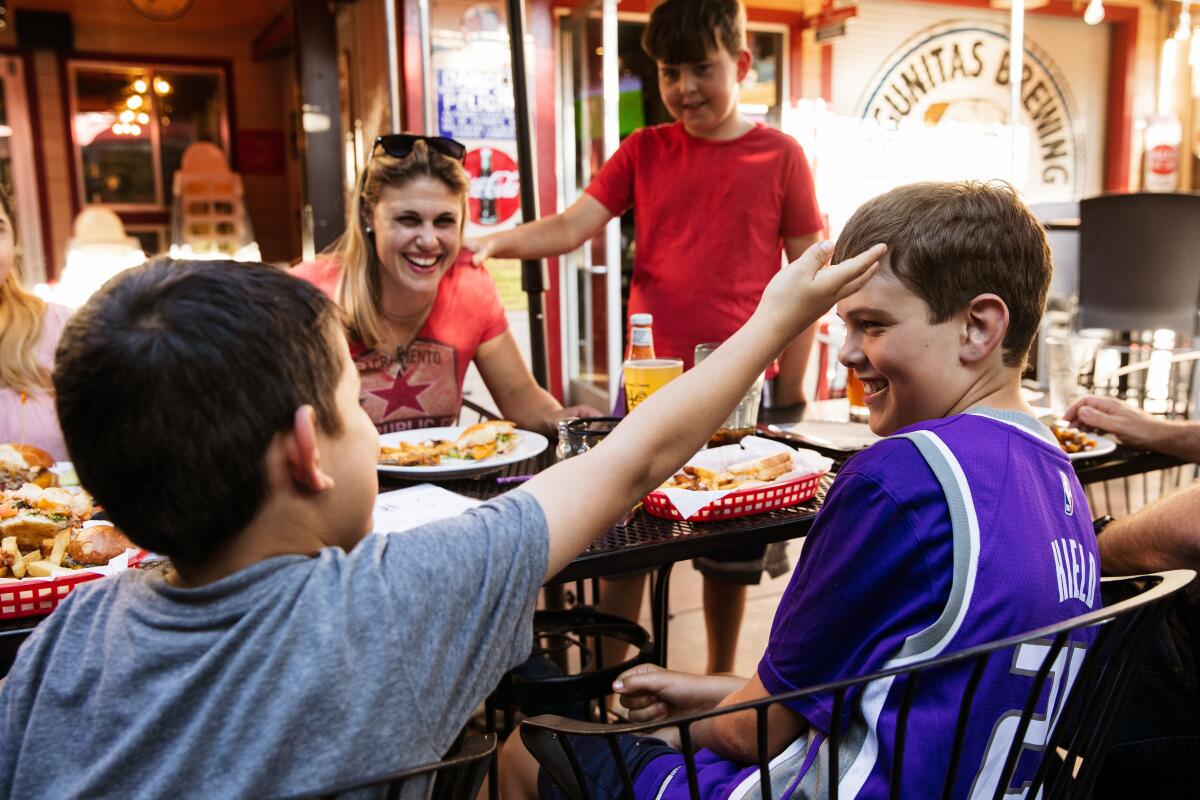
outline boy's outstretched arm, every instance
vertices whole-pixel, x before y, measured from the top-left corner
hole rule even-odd
[[[472,262],[480,266],[489,257],[532,259],[557,256],[574,250],[599,233],[613,216],[604,205],[585,192],[579,199],[562,213],[542,218],[509,230],[466,241],[465,246],[474,252]]]
[[[774,403],[779,406],[788,406],[805,400],[803,385],[808,363],[817,332],[817,326],[815,322],[799,335],[779,357],[779,372],[776,379],[776,393],[774,397]],[[808,235],[785,238],[785,252],[789,262],[796,260],[814,244],[820,240],[820,230]]]
[[[553,576],[649,491],[657,487],[703,445],[740,400],[749,385],[788,344],[836,301],[858,290],[867,280],[886,249],[881,244],[837,266],[825,267],[833,247],[829,242],[814,246],[772,279],[751,319],[702,364],[666,385],[638,406],[602,443],[583,455],[562,462],[536,476],[524,488],[537,498],[546,516],[550,535],[547,579]]]

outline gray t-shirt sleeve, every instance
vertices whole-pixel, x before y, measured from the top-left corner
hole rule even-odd
[[[366,548],[362,555],[379,558],[393,612],[405,621],[396,632],[403,640],[394,653],[413,702],[412,713],[421,721],[434,751],[444,751],[475,707],[487,696],[507,670],[525,661],[532,647],[532,614],[547,565],[549,533],[544,513],[532,495],[516,490],[457,517],[384,537],[383,545]],[[379,626],[380,616],[370,603],[357,604],[365,616],[364,627]],[[387,630],[375,633],[386,640]]]

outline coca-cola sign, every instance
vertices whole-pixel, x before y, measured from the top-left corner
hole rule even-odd
[[[517,166],[513,159],[502,150],[485,146],[470,150],[465,156],[464,165],[471,177],[468,197],[470,220],[479,226],[492,226],[505,223],[520,210],[520,184]]]

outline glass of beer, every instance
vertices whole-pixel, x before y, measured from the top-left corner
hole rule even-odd
[[[849,415],[852,422],[866,422],[869,417],[869,411],[865,404],[865,388],[853,369],[847,369],[846,393],[850,409]]]
[[[656,358],[654,359],[633,359],[625,361],[623,367],[627,411],[631,411],[649,396],[683,372],[683,359],[673,358]]]

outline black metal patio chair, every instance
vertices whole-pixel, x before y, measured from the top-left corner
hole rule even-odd
[[[395,800],[401,796],[402,787],[414,780],[425,780],[423,800],[475,800],[496,750],[497,740],[494,734],[466,737],[456,750],[441,761],[371,778],[361,782],[340,785],[301,795],[290,795],[286,798],[331,798],[348,795],[357,797],[364,796],[380,797]]]
[[[767,710],[773,704],[812,695],[832,695],[832,729],[827,731],[828,755],[826,770],[830,798],[838,798],[839,752],[847,693],[881,679],[903,675],[905,688],[896,724],[895,748],[891,754],[890,797],[914,796],[904,785],[904,741],[920,736],[927,753],[933,740],[950,754],[941,798],[953,798],[956,776],[966,768],[959,761],[973,704],[986,666],[992,658],[1013,659],[1017,647],[1032,642],[1047,650],[1035,675],[993,794],[997,800],[1005,796],[1022,755],[1032,748],[1050,756],[1040,758],[1032,783],[1022,787],[1022,796],[1050,798],[1086,797],[1099,772],[1115,720],[1126,697],[1149,636],[1166,609],[1165,599],[1184,588],[1196,575],[1188,569],[1105,581],[1136,593],[1115,605],[1048,627],[917,663],[675,719],[666,722],[600,725],[547,716],[526,720],[520,727],[523,743],[571,800],[589,800],[589,795],[570,736],[604,737],[616,760],[625,798],[634,797],[630,772],[619,758],[616,737],[622,734],[649,734],[664,727],[676,727],[683,745],[684,772],[691,800],[700,800],[691,728],[699,721],[721,715],[749,711],[756,713],[759,782],[756,797],[772,800],[772,789],[767,742]],[[1072,631],[1093,627],[1096,634],[1057,718],[1042,747],[1025,741],[1051,672]],[[953,730],[907,730],[909,714],[921,690],[921,677],[937,670],[967,668],[971,670]]]

